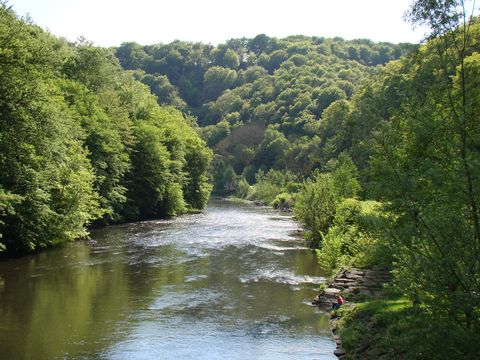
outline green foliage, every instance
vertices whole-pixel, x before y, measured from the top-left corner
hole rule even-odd
[[[205,91],[207,99],[213,99],[218,97],[223,91],[232,87],[235,83],[237,77],[237,73],[233,70],[225,68],[219,66],[215,66],[208,69],[205,73],[204,77]]]
[[[105,210],[105,221],[119,219],[121,208],[126,199],[125,194],[126,188],[120,183],[130,167],[130,161],[126,146],[122,138],[122,131],[130,133],[131,123],[126,113],[123,117],[111,117],[101,103],[101,99],[78,82],[70,81],[65,81],[62,85],[64,96],[70,108],[76,115],[79,122],[85,133],[84,145],[88,150],[88,156],[95,173],[95,190],[100,196],[100,205]]]
[[[214,158],[212,166],[213,170],[212,180],[213,184],[214,192],[216,195],[225,196],[233,195],[237,191],[238,181],[238,177],[234,170],[230,165],[226,165],[224,161],[218,158]]]
[[[286,188],[290,183],[295,181],[294,175],[289,172],[284,172],[272,169],[265,173],[263,171],[259,171],[256,176],[255,193],[255,198],[262,201],[267,204],[271,204],[279,194],[286,192]]]
[[[3,2],[0,10],[0,164],[0,250],[12,253],[24,253],[86,236],[88,225],[94,221],[109,222],[153,216],[169,216],[185,212],[190,208],[201,208],[205,206],[210,192],[207,176],[211,153],[187,120],[177,110],[160,108],[155,98],[146,87],[134,79],[133,74],[124,72],[110,50],[95,47],[84,41],[71,45],[18,18]],[[166,78],[156,78],[167,86]],[[141,56],[137,62],[145,60]]]
[[[344,247],[353,246],[357,232],[352,226],[350,219],[344,228],[340,224],[345,220],[344,209],[341,205],[337,210],[338,205],[343,199],[353,197],[362,189],[357,179],[357,168],[347,153],[343,153],[337,158],[328,162],[326,168],[331,172],[323,174],[317,170],[312,177],[304,182],[295,204],[295,216],[305,226],[306,236],[311,242],[313,246],[322,248],[328,231],[333,231],[330,235],[324,258],[320,257],[325,268],[332,270],[339,264],[345,263],[345,257],[352,256],[354,252],[350,252]],[[348,240],[341,238],[347,232],[351,232]],[[337,226],[331,229],[337,215],[338,215]]]
[[[135,78],[149,86],[151,92],[157,96],[157,100],[160,105],[170,105],[182,111],[187,111],[187,106],[184,100],[180,96],[177,90],[170,82],[167,76],[163,75],[156,75],[146,74],[141,71],[136,71],[134,74]]]
[[[128,180],[129,213],[126,214],[127,219],[144,218],[149,218],[157,216],[168,215],[166,210],[172,208],[166,195],[171,174],[170,171],[170,159],[168,151],[161,141],[163,135],[160,129],[147,123],[139,123],[135,128],[135,136],[136,142],[132,158],[133,167]]]
[[[172,108],[159,108],[144,88],[144,99],[133,104],[137,106],[142,106],[141,118],[136,121],[135,132],[135,143],[132,155],[132,169],[127,178],[128,190],[128,211],[125,215],[129,218],[149,218],[161,216],[170,216],[180,214],[186,211],[188,207],[199,209],[203,208],[207,203],[211,188],[208,182],[207,172],[209,168],[211,153],[179,112]]]
[[[246,181],[244,177],[241,177],[237,184],[236,189],[235,196],[241,199],[247,199],[247,200],[251,199],[254,194],[254,188]]]
[[[167,44],[143,46],[133,43],[125,43],[115,50],[121,64],[127,69],[136,69],[136,78],[148,85],[157,96],[159,103],[172,105],[184,112],[189,112],[198,117],[200,125],[206,127],[201,131],[203,137],[226,164],[231,165],[237,174],[243,173],[244,169],[253,165],[257,169],[287,169],[301,176],[308,176],[311,170],[320,166],[323,153],[327,152],[326,161],[336,156],[349,145],[343,142],[335,150],[331,141],[326,144],[327,137],[319,139],[325,111],[332,103],[352,98],[362,80],[378,70],[373,66],[395,59],[411,51],[413,47],[406,44],[394,45],[385,43],[377,44],[367,40],[346,41],[340,38],[330,39],[300,36],[277,39],[261,34],[252,39],[232,39],[216,46],[178,41]],[[243,136],[233,137],[236,128],[252,129],[256,127],[265,128],[269,125],[276,125],[267,133],[265,138],[255,142]]]
[[[283,192],[285,193],[278,194],[272,202],[271,204],[274,208],[278,209],[285,210],[293,208],[295,202],[295,198],[293,194],[287,192]]]
[[[226,121],[221,121],[215,125],[211,125],[201,128],[201,133],[202,137],[206,142],[208,146],[212,147],[219,143],[219,142],[227,137],[230,133],[230,124]]]
[[[193,209],[204,209],[207,205],[212,190],[212,186],[207,175],[210,169],[210,163],[212,158],[212,154],[211,150],[207,148],[205,143],[197,135],[186,123],[183,123],[183,130],[182,132],[184,136],[188,134],[186,138],[185,159],[183,170],[187,174],[183,186],[183,191],[185,200],[188,206]]]
[[[387,203],[386,212],[392,220],[389,231],[395,234],[392,240],[398,258],[395,273],[397,286],[412,299],[419,299],[440,316],[447,316],[459,325],[471,329],[480,326],[478,314],[480,302],[474,294],[479,292],[480,258],[478,254],[480,239],[479,211],[480,191],[479,155],[480,133],[477,124],[476,110],[479,106],[477,73],[480,64],[477,55],[479,26],[475,23],[470,30],[471,34],[464,38],[464,32],[452,33],[432,41],[423,48],[420,56],[404,61],[396,70],[405,75],[398,79],[398,75],[388,74],[385,81],[403,88],[401,103],[387,123],[383,123],[376,135],[377,145],[373,165],[375,180],[375,194]],[[462,43],[469,47],[464,50],[472,55],[463,57],[454,49]]]
[[[85,225],[100,215],[98,207],[98,197],[93,190],[94,177],[86,153],[81,144],[82,132],[71,113],[63,102],[57,85],[54,80],[62,66],[63,44],[45,34],[38,28],[17,19],[14,13],[2,4],[0,8],[0,46],[2,50],[0,96],[0,161],[2,209],[0,213],[0,228],[2,248],[10,252],[23,252],[73,239],[86,234]]]
[[[275,127],[269,126],[265,132],[264,138],[262,142],[259,146],[254,161],[257,167],[261,167],[265,169],[269,169],[273,167],[280,168],[286,166],[282,163],[285,161],[285,153],[288,149],[289,143],[283,134],[274,128]]]
[[[412,306],[407,299],[400,297],[392,297],[358,304],[351,310],[342,309],[342,318],[339,325],[340,329],[339,334],[342,339],[342,343],[348,354],[349,359],[381,358],[396,359],[475,359],[478,354],[479,333],[469,333],[444,318],[435,316],[422,307]]]
[[[335,185],[331,174],[328,174],[316,172],[312,178],[304,182],[303,186],[296,200],[294,211],[295,216],[303,225],[306,231],[306,238],[315,246],[321,245],[325,235],[332,224],[335,214],[336,207],[339,199],[335,191]]]
[[[4,218],[15,214],[15,206],[22,202],[22,198],[20,195],[14,194],[7,192],[2,188],[0,186],[0,229],[3,229],[5,225]],[[5,251],[6,247],[2,240],[4,235],[0,232],[0,252]]]
[[[413,4],[411,15],[416,22],[429,24],[433,27],[431,40],[417,52],[402,60],[388,64],[382,73],[356,94],[345,111],[335,104],[324,114],[338,119],[339,128],[329,121],[322,130],[326,136],[325,145],[328,150],[326,161],[346,149],[360,169],[362,179],[367,188],[367,194],[382,202],[383,231],[373,234],[374,243],[367,248],[374,249],[361,258],[356,255],[353,261],[367,264],[387,251],[391,254],[396,289],[416,303],[420,303],[424,311],[419,318],[405,313],[403,320],[384,318],[386,324],[395,323],[387,331],[406,332],[406,336],[416,339],[422,335],[412,329],[430,321],[436,325],[424,327],[432,331],[421,346],[416,346],[407,338],[401,337],[400,343],[390,342],[382,349],[390,356],[388,345],[412,358],[442,357],[433,351],[440,346],[442,338],[452,340],[447,344],[458,358],[470,357],[478,351],[476,336],[479,328],[478,303],[480,265],[478,251],[480,240],[479,210],[480,193],[479,154],[478,150],[480,138],[476,124],[479,105],[478,88],[479,63],[478,22],[474,18],[463,24],[462,7],[456,7],[460,2],[428,2],[418,1]],[[351,237],[350,231],[338,231],[335,224],[329,231],[331,245],[325,246],[327,261],[334,267],[336,258],[342,256],[341,247],[345,238]]]
[[[391,252],[380,235],[384,222],[381,210],[381,204],[374,201],[361,201],[353,199],[346,199],[338,204],[332,224],[324,238],[321,244],[321,248],[316,250],[319,263],[325,271],[332,273],[344,266],[349,265],[353,265],[364,268],[374,266],[389,266],[392,262]]]
[[[336,194],[343,198],[353,198],[357,196],[361,189],[361,186],[358,180],[358,171],[356,166],[350,157],[346,152],[342,152],[336,159],[332,159],[327,163],[326,167],[332,174]]]

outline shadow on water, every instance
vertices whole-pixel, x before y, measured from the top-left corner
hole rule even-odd
[[[207,359],[225,358],[300,359],[333,359],[334,344],[330,337],[327,317],[308,305],[319,284],[324,281],[313,254],[297,236],[297,227],[290,217],[250,205],[213,201],[205,213],[185,216],[174,219],[135,223],[94,230],[91,242],[80,242],[32,256],[0,263],[0,352],[5,359],[106,358],[117,359],[186,358]]]

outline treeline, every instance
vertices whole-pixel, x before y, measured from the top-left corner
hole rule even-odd
[[[211,156],[211,152],[197,134],[195,121],[172,107],[161,107],[148,87],[135,79],[135,74],[122,70],[113,52],[82,41],[72,44],[51,35],[28,21],[20,18],[3,2],[0,9],[0,249],[12,253],[24,253],[84,236],[88,225],[94,223],[101,224],[174,215],[205,207],[211,189],[207,176]]]
[[[297,177],[305,176],[325,162],[329,154],[322,156],[325,138],[331,130],[323,119],[330,113],[326,110],[334,101],[351,98],[362,81],[371,74],[378,72],[378,67],[411,51],[417,47],[409,44],[374,43],[368,40],[346,41],[340,38],[329,39],[317,37],[293,36],[282,39],[272,38],[262,34],[252,39],[233,39],[217,46],[177,41],[170,44],[144,46],[134,43],[125,43],[116,49],[116,54],[124,68],[133,70],[136,78],[149,86],[162,104],[169,104],[198,117],[202,136],[214,151],[213,172],[214,191],[220,195],[245,194],[246,182],[250,185],[257,183],[272,169],[282,173],[289,172]],[[327,153],[336,151],[327,145]],[[273,199],[265,198],[268,203]]]

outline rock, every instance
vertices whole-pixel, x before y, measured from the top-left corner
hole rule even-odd
[[[365,275],[365,271],[360,269],[354,268],[353,268],[348,271],[349,276],[350,275],[358,275],[362,276]]]
[[[326,288],[325,290],[324,288],[323,294],[326,296],[332,296],[330,297],[338,296],[341,292],[341,290],[336,288]]]
[[[363,285],[367,287],[372,287],[381,288],[382,286],[382,284],[378,282],[369,280],[365,280],[367,281],[363,282]]]
[[[360,289],[359,293],[360,295],[364,295],[371,296],[372,295],[372,291],[368,289],[362,288],[364,289]]]
[[[342,278],[339,278],[335,279],[335,282],[342,283],[346,283],[344,284],[351,283],[355,283],[357,282],[356,279],[353,279],[341,277]]]
[[[382,268],[365,269],[351,268],[340,271],[337,275],[332,284],[316,297],[311,304],[317,305],[319,309],[327,311],[331,309],[331,304],[340,293],[349,294],[359,294],[369,296],[381,296],[383,284],[390,282],[392,278],[388,269]],[[340,337],[336,335],[338,326],[339,314],[336,312],[331,312],[330,325],[337,347],[334,353],[339,359],[345,358],[346,354],[343,348]],[[348,304],[344,306],[353,306]]]
[[[358,287],[350,287],[344,290],[345,295],[346,294],[357,294],[360,290],[360,288]]]
[[[360,282],[363,281],[364,277],[362,276],[356,276],[351,279],[356,282]]]
[[[341,347],[337,348],[334,352],[334,355],[338,357],[342,357],[345,356],[345,350],[342,348]]]

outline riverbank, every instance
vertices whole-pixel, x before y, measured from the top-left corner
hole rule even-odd
[[[347,301],[339,310],[330,312],[330,323],[332,334],[336,343],[336,348],[334,353],[339,359],[343,359],[347,357],[347,349],[349,354],[348,358],[355,358],[350,356],[364,351],[362,348],[356,349],[348,338],[350,329],[345,324],[344,320],[350,317],[356,310],[360,303],[364,304],[372,301],[376,301],[385,295],[384,290],[387,284],[391,282],[391,276],[388,268],[375,267],[371,269],[348,268],[340,270],[327,287],[322,290],[313,301],[312,303],[324,311],[331,311],[331,304],[335,302],[338,295],[342,295]],[[345,334],[347,337],[347,347],[344,342]],[[368,332],[364,332],[358,335],[364,335]]]
[[[390,285],[388,270],[380,268],[364,269],[349,268],[339,272],[328,285],[313,301],[323,311],[330,312],[331,304],[340,293],[348,301],[337,311],[330,313],[330,327],[337,346],[334,353],[339,359],[348,360],[383,359],[387,360],[398,359],[478,359],[478,345],[480,341],[480,333],[472,331],[472,335],[467,335],[465,329],[443,317],[437,316],[421,303],[413,304],[410,300],[395,292]]]
[[[254,204],[255,205],[261,207],[270,207],[276,210],[283,212],[289,213],[293,213],[293,204],[285,202],[274,202],[273,204],[269,204],[264,201],[257,199],[245,199],[233,196],[228,196],[230,197],[218,197],[218,200],[219,199],[236,203]]]

